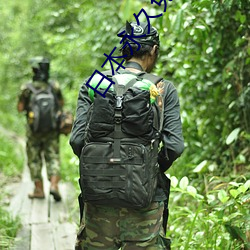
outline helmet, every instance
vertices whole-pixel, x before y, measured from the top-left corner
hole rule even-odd
[[[118,37],[124,37],[123,43],[124,45],[127,41],[130,44],[136,44],[135,42],[141,44],[152,45],[150,46],[156,45],[160,46],[159,35],[156,28],[150,25],[151,24],[143,22],[141,22],[138,26],[137,22],[130,22],[130,24],[127,20],[126,25],[126,26],[120,29],[117,35]],[[133,39],[129,39],[129,37],[125,37],[124,36],[128,35]],[[149,24],[150,28],[149,32],[148,33]]]
[[[40,57],[35,57],[30,60],[30,63],[33,70],[34,76],[33,75],[33,80],[43,81],[47,82],[49,77],[49,69],[50,63],[49,59],[39,56]]]

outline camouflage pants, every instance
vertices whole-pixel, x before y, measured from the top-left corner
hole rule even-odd
[[[45,162],[47,171],[48,179],[53,175],[59,175],[60,171],[59,152],[59,136],[57,132],[53,132],[45,135],[32,135],[31,133],[27,133],[27,139],[26,148],[28,164],[30,171],[31,178],[33,181],[38,180],[42,180],[42,173],[41,175],[42,170],[43,162]]]
[[[85,204],[84,209],[84,216],[77,237],[75,250],[96,250],[100,249],[111,250],[116,250],[120,249],[125,250],[139,250],[143,249],[150,250],[162,250],[171,249],[167,246],[168,242],[164,235],[162,224],[163,202],[153,202],[149,208],[138,210],[123,208],[115,208],[103,206],[96,206],[88,204]]]

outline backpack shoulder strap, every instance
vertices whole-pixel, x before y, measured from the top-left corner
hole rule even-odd
[[[48,84],[47,90],[51,91],[53,93],[53,95],[56,90],[56,85],[55,87],[56,82],[54,81],[49,80],[47,84]]]
[[[105,70],[107,71],[102,71],[101,73],[106,76],[110,78],[112,78],[113,75],[111,70]],[[115,73],[116,74],[117,74],[116,70]]]
[[[117,96],[121,96],[131,87],[138,81],[138,79],[135,75],[135,77],[126,83],[126,85],[119,85],[117,79],[114,77],[112,77],[112,79],[116,84],[114,86],[115,92]]]
[[[148,80],[152,82],[157,86],[157,85],[160,81],[161,83],[163,79],[162,77],[151,74],[144,72],[140,72],[139,75],[141,77],[144,79]],[[159,131],[161,131],[163,126],[164,114],[164,100],[163,96],[161,96],[162,106],[161,104],[160,114]]]
[[[137,75],[143,78],[144,79],[148,80],[152,82],[156,85],[158,83],[164,79],[162,77],[151,74],[145,72],[141,72]]]
[[[27,87],[32,93],[36,94],[43,91],[43,89],[38,89],[34,87],[32,83],[28,83],[30,84],[27,84]],[[53,89],[53,83],[49,82],[48,81],[48,86],[46,90],[50,90],[48,91],[53,92],[54,87]]]
[[[40,91],[36,89],[32,84],[33,83],[29,83],[28,85],[27,83],[27,88],[33,93],[35,94],[39,92]]]

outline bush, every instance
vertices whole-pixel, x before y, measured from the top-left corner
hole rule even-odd
[[[171,176],[171,184],[170,207],[169,228],[167,236],[173,239],[172,245],[173,249],[185,250],[186,249],[249,249],[250,215],[249,206],[250,194],[246,192],[250,190],[250,181],[243,176],[239,179],[233,180],[224,180],[217,177],[212,177],[209,182],[205,195],[198,194],[197,190],[194,186],[190,185],[188,177],[184,177],[179,181],[175,176]]]
[[[4,175],[11,176],[19,176],[21,175],[24,163],[24,154],[20,144],[16,142],[18,141],[17,137],[13,137],[13,138],[0,135],[0,142],[1,140],[0,149],[0,173],[1,171]]]
[[[0,249],[10,249],[10,247],[13,241],[20,226],[20,222],[18,218],[12,218],[7,211],[0,207]]]

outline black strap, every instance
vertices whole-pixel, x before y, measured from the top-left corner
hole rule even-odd
[[[82,194],[81,192],[78,196],[79,209],[80,217],[80,225],[83,217],[84,207],[84,201],[82,195]]]
[[[139,63],[132,61],[128,61],[130,62],[126,62],[125,67],[126,68],[134,68],[141,71],[139,74],[136,75],[143,77],[141,78],[149,80],[155,84],[156,84],[162,80],[164,78],[156,76],[152,74],[146,73],[143,69]]]
[[[97,181],[88,181],[86,184],[85,188],[89,188],[94,189],[98,188],[101,189],[106,188],[104,189],[109,189],[124,188],[124,181],[116,181],[114,178],[112,181],[108,182],[104,182],[96,180]],[[116,196],[114,192],[113,191],[110,193],[114,193],[114,197]],[[103,196],[98,195],[96,196],[100,196],[100,199],[102,199],[101,197]],[[92,194],[91,194],[92,196],[94,195]],[[106,194],[105,195],[106,197]]]
[[[34,87],[32,83],[28,83],[30,84],[27,84],[28,89],[31,90],[32,93],[36,94],[42,91],[44,91],[44,89],[40,88],[38,88],[38,89]],[[53,89],[51,84],[49,82],[48,85],[46,89],[51,91],[53,94]]]
[[[125,85],[119,85],[115,77],[112,77],[113,81],[117,84],[114,85],[114,87],[116,94],[116,103],[117,101],[115,112],[115,121],[114,138],[114,142],[113,146],[114,152],[114,157],[118,159],[120,159],[120,154],[121,136],[122,131],[121,128],[121,124],[122,114],[121,112],[122,108],[123,94],[138,81],[136,77],[132,79]]]
[[[130,80],[130,81],[125,84],[127,85],[119,85],[116,78],[114,76],[112,79],[115,83],[114,88],[117,96],[121,96],[131,87],[138,81],[137,77],[135,76],[136,77]]]
[[[163,227],[166,234],[168,218],[169,214],[168,206],[170,191],[171,181],[161,170],[158,175],[158,181],[166,196],[166,199],[164,201],[163,221]]]
[[[36,89],[31,83],[27,85],[28,89],[31,90],[32,93],[36,94],[41,91],[37,89]]]
[[[101,73],[109,78],[112,78],[113,74],[111,73],[114,73],[110,70],[105,70],[107,71],[102,71]],[[115,73],[116,74],[117,74],[116,70]]]
[[[129,159],[130,158],[125,159],[121,158],[117,158],[117,161],[110,161],[110,158],[104,157],[97,157],[91,156],[93,157],[84,157],[83,161],[82,162],[86,164],[90,163],[99,164],[114,164],[112,165],[119,164],[124,164],[129,162],[136,165],[143,164],[141,158],[137,158]],[[84,173],[86,176],[87,174],[86,169]],[[94,170],[90,170],[93,172],[94,172]],[[119,150],[120,152],[120,147]],[[98,171],[100,172],[99,169]],[[105,171],[107,171],[106,169]]]
[[[102,171],[100,169],[96,170],[98,169],[86,169],[84,170],[84,174],[83,179],[84,179],[88,178],[85,176],[96,176],[100,177],[104,176],[108,177],[107,176],[111,177],[112,176],[119,176],[126,175],[127,173],[126,169],[119,169],[113,168],[115,169],[106,169]],[[102,163],[106,163],[108,162],[104,162]],[[96,156],[95,158],[97,158]]]
[[[148,80],[152,82],[156,85],[158,83],[164,79],[162,77],[151,74],[145,72],[141,72],[137,75],[143,78],[144,79]]]

